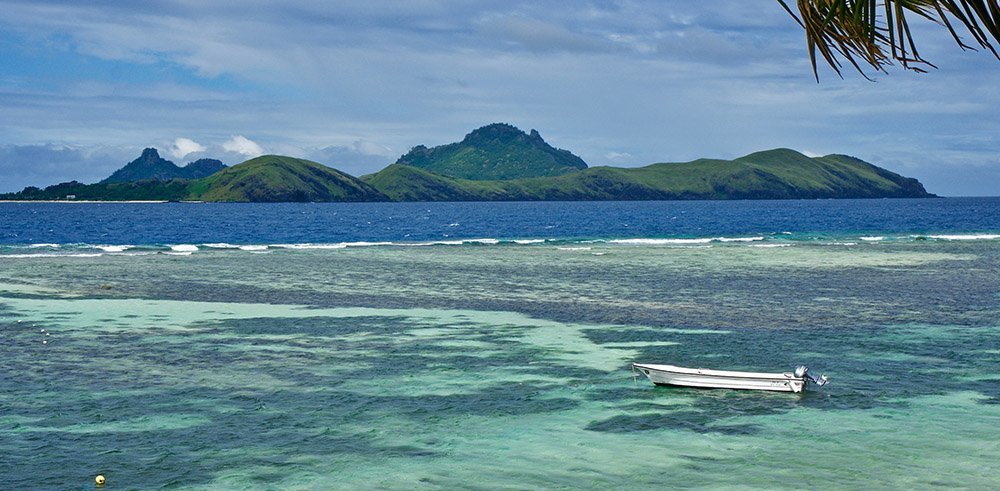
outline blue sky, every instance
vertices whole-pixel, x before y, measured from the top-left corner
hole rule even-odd
[[[942,29],[923,24],[913,26],[922,54],[940,68],[924,75],[893,69],[870,82],[848,71],[843,80],[824,67],[815,83],[801,30],[773,0],[496,1],[492,0],[324,1],[0,1],[0,192],[70,180],[94,183],[152,146],[179,165],[206,156],[234,164],[262,152],[309,158],[356,175],[377,171],[417,144],[432,146],[456,141],[475,128],[498,121],[537,131],[554,146],[574,151],[591,165],[636,166],[704,157],[733,158],[764,149],[787,146],[811,155],[846,153],[922,181],[929,191],[944,195],[1000,195],[1000,63],[986,52],[962,52]]]

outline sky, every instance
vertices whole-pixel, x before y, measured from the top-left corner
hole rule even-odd
[[[1000,62],[986,51],[961,51],[945,30],[925,22],[912,25],[921,54],[939,67],[923,75],[891,66],[887,74],[869,72],[873,82],[845,69],[843,79],[827,67],[820,67],[818,83],[810,66],[803,31],[774,0],[532,0],[320,0],[312,1],[112,0],[0,1],[0,193],[66,181],[97,182],[153,146],[178,165],[208,156],[232,165],[264,153],[307,158],[355,175],[377,172],[416,145],[436,146],[457,141],[478,127],[499,121],[538,131],[547,142],[581,156],[590,165],[630,167],[708,157],[727,159],[782,146],[811,155],[848,154],[921,181],[930,192],[948,196],[1000,196]]]

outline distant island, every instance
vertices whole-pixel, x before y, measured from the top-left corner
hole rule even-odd
[[[146,148],[139,158],[127,164],[122,168],[116,171],[111,176],[99,182],[102,184],[113,183],[132,182],[150,179],[160,180],[183,179],[197,179],[209,176],[227,167],[221,161],[213,159],[201,159],[189,163],[182,167],[160,157],[157,150],[152,148]]]
[[[285,156],[265,155],[228,167],[214,159],[203,159],[180,167],[160,157],[156,149],[146,148],[141,156],[99,183],[85,184],[73,181],[40,188],[30,186],[19,192],[0,194],[0,200],[187,201],[242,202],[333,202],[440,201],[643,200],[897,198],[934,197],[917,181],[849,156],[835,154],[812,158],[790,149],[775,149],[755,153],[732,160],[702,159],[681,163],[659,163],[637,168],[591,167],[571,152],[549,146],[535,129],[528,134],[509,124],[495,123],[472,131],[460,142],[435,147],[417,146],[382,171],[358,178],[312,161]]]

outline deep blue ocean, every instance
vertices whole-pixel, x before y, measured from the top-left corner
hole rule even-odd
[[[1000,198],[754,201],[583,202],[240,204],[193,203],[0,203],[0,244],[92,244],[133,245],[218,243],[255,244],[381,242],[414,242],[465,239],[598,239],[793,235],[799,238],[872,234],[945,234],[959,232],[1000,233]]]
[[[1000,197],[910,200],[294,204],[0,203],[0,474],[12,489],[94,489],[98,474],[108,479],[104,489],[803,489],[1000,489]],[[831,383],[797,394],[655,386],[631,371],[632,362],[760,372],[785,372],[802,363]]]

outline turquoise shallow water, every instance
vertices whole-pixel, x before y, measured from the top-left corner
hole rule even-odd
[[[108,488],[451,489],[734,487],[757,488],[996,488],[1000,483],[1000,246],[997,239],[868,241],[837,238],[783,246],[741,241],[700,243],[656,242],[242,250],[203,247],[178,254],[0,256],[0,466],[11,488],[92,489],[95,474],[107,476]],[[655,387],[629,372],[631,361],[780,372],[802,362],[831,377],[831,385],[802,395]]]

